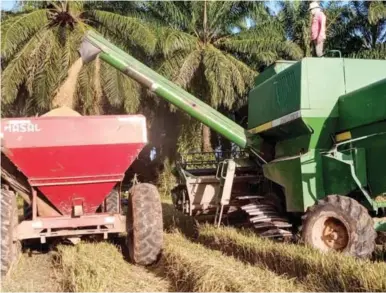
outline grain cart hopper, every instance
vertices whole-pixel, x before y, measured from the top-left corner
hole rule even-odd
[[[135,80],[239,146],[248,155],[221,160],[221,156],[212,158],[217,168],[207,168],[201,173],[194,167],[188,171],[180,167],[181,183],[174,197],[177,208],[192,215],[210,213],[214,214],[216,223],[237,213],[244,215],[248,223],[260,234],[277,237],[289,235],[291,225],[300,226],[305,242],[323,251],[335,250],[361,257],[369,256],[374,250],[376,231],[385,231],[385,216],[386,172],[383,167],[386,162],[385,150],[386,116],[386,60],[369,60],[338,58],[305,58],[298,62],[280,62],[273,65],[257,78],[249,95],[248,110],[248,129],[245,129],[124,52],[94,32],[89,32],[83,44],[81,51],[84,61],[90,61],[98,55],[103,60]]]
[[[121,213],[119,182],[123,180],[124,174],[147,142],[146,119],[143,115],[91,116],[84,117],[72,112],[56,116],[57,108],[46,116],[27,118],[1,119],[2,149],[1,232],[2,240],[1,251],[2,275],[7,272],[17,253],[20,242],[29,239],[39,239],[44,244],[49,237],[65,237],[75,242],[83,235],[103,235],[106,239],[110,233],[114,235],[121,232],[128,232],[127,242],[131,257],[134,262],[145,265],[154,262],[161,251],[163,230],[160,198],[155,187],[149,184],[139,184],[132,187],[127,218]],[[15,191],[32,207],[32,216],[26,215],[24,221],[18,222]]]

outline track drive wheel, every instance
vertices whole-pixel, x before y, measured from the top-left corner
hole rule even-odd
[[[106,212],[110,213],[115,214],[119,213],[119,204],[120,206],[119,197],[119,193],[114,187],[107,196],[105,201],[106,203]]]
[[[373,221],[366,208],[353,199],[345,196],[335,195],[330,195],[321,200],[315,205],[309,208],[303,218],[302,237],[305,243],[314,247],[324,252],[335,251],[362,258],[370,257],[375,248],[375,243],[376,233],[373,227]]]
[[[160,197],[156,187],[153,185],[145,183],[141,183],[134,186],[130,189],[127,213],[127,243],[130,256],[131,259],[134,263],[142,265],[150,265],[156,262],[161,254],[163,243],[163,226],[162,209]]]
[[[16,196],[14,192],[6,188],[1,187],[1,192],[1,276],[5,276],[11,267],[14,261],[17,259],[21,249],[20,243],[13,241],[14,233],[16,233],[16,229],[18,222],[18,211],[16,201]]]

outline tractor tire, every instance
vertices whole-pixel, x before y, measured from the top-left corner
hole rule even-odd
[[[106,212],[109,213],[116,214],[120,212],[120,211],[119,192],[115,189],[112,189],[110,193],[107,196],[105,201],[106,207]]]
[[[18,211],[16,201],[16,196],[14,192],[8,189],[2,187],[1,190],[1,276],[5,276],[7,274],[15,260],[16,260],[20,252],[21,247],[19,242],[14,242],[13,239],[14,235],[18,222]]]
[[[366,208],[353,199],[349,197],[337,195],[330,195],[321,200],[315,205],[309,208],[303,217],[302,232],[302,238],[305,243],[324,252],[332,251],[336,251],[359,258],[365,258],[370,257],[375,248],[376,231],[373,226],[373,221]]]
[[[141,183],[134,186],[130,189],[127,213],[127,243],[130,259],[136,264],[147,266],[157,262],[161,254],[163,245],[163,226],[162,209],[160,197],[156,187],[153,185],[145,183]]]

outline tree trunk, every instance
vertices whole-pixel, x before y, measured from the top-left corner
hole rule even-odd
[[[203,141],[203,145],[202,146],[203,152],[212,152],[213,150],[211,144],[211,135],[210,128],[205,125],[203,125],[202,131]]]

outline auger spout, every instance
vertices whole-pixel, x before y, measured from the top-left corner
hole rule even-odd
[[[165,99],[180,109],[198,120],[242,148],[247,147],[247,134],[246,130],[236,123],[200,100],[157,73],[153,70],[126,53],[95,32],[89,31],[83,41],[79,50],[83,63],[91,62],[98,54],[101,59],[154,92],[159,96]]]

